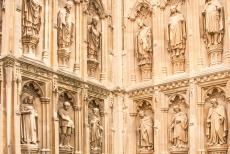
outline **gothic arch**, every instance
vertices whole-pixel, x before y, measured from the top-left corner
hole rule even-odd
[[[176,103],[183,103],[187,105],[188,107],[189,105],[189,104],[187,100],[186,101],[186,96],[182,94],[176,94],[169,97],[169,106],[170,106]]]
[[[153,8],[151,3],[147,0],[137,0],[134,5],[133,8],[132,8],[128,18],[131,20],[135,21],[138,16],[147,16],[151,14],[152,14],[152,10]],[[146,12],[144,13],[146,14],[141,14],[142,11]]]
[[[218,96],[217,95],[221,97],[225,97],[226,92],[225,91],[222,87],[218,86],[214,86],[216,87],[211,87],[204,92],[203,99],[204,102],[208,101],[210,98],[214,97]]]
[[[44,92],[39,84],[35,81],[27,81],[29,82],[25,82],[22,86],[22,94],[27,93],[37,97],[44,97]]]

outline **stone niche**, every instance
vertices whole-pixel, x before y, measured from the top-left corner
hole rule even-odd
[[[229,120],[228,111],[229,113],[228,101],[226,97],[225,91],[218,87],[215,87],[208,90],[205,97],[205,103],[204,107],[205,115],[204,119],[205,137],[206,147],[208,154],[226,154],[228,153],[229,143],[228,144],[229,136]]]
[[[104,65],[101,63],[102,53],[102,46],[103,48],[102,41],[102,20],[104,20],[105,16],[105,12],[103,4],[101,1],[102,0],[93,1],[95,0],[90,0],[88,1],[87,10],[87,15],[88,13],[87,20],[87,64],[88,76],[93,79],[99,79],[99,78],[101,71],[101,65]]]
[[[188,107],[189,107],[184,96],[180,94],[175,94],[177,95],[173,95],[170,99],[169,110],[168,114],[169,114],[168,124],[169,144],[169,150],[171,154],[188,154],[188,148],[189,150],[188,141],[189,141],[188,136],[188,128],[189,124],[188,113]]]
[[[152,31],[152,6],[149,1],[142,0],[138,0],[134,5],[129,15],[129,18],[133,25],[134,40],[134,57],[133,64],[135,68],[138,67],[135,70],[135,75],[139,81],[147,81],[152,79],[153,57],[153,51],[152,38],[153,40]]]
[[[30,81],[25,83],[22,87],[22,93],[20,98],[21,102],[19,107],[20,123],[20,132],[21,152],[22,154],[26,154],[30,153],[34,154],[38,154],[40,150],[40,146],[41,146],[40,142],[42,138],[42,127],[41,129],[42,123],[42,116],[41,99],[43,95],[43,93],[40,87],[37,83],[33,81]]]
[[[146,100],[148,99],[144,100],[139,100],[135,103],[137,103],[137,153],[142,154],[152,154],[154,151],[154,126],[153,111],[152,106],[150,100]]]
[[[59,122],[59,153],[62,154],[71,154],[73,153],[75,148],[74,145],[75,128],[76,124],[75,123],[75,119],[74,108],[73,108],[75,100],[73,96],[68,92],[63,92],[59,95],[58,108],[58,112],[57,110]]]
[[[103,105],[103,101],[98,99],[91,99],[93,100],[89,101],[88,109],[88,113],[89,131],[90,131],[89,136],[90,154],[101,154],[103,153],[104,139],[104,116]]]

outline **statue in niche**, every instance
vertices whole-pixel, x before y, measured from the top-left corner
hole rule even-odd
[[[177,6],[176,7],[175,5],[170,8],[171,13],[169,18],[168,29],[168,41],[169,39],[168,46],[169,46],[168,49],[171,55],[172,62],[173,64],[173,68],[175,72],[182,71],[184,71],[184,59],[186,43],[186,23],[183,14],[178,11]],[[182,67],[179,67],[180,66]]]
[[[72,135],[74,132],[74,123],[72,119],[71,118],[71,112],[70,107],[71,109],[71,104],[67,101],[66,100],[63,104],[63,107],[58,110],[58,114],[60,123],[60,136],[61,134],[60,141],[60,146],[59,144],[60,148],[62,148],[73,149],[73,148],[70,144],[70,140]]]
[[[187,148],[188,138],[188,121],[187,114],[181,110],[181,108],[177,105],[175,105],[173,109],[175,113],[172,119],[170,129],[170,141],[172,144],[172,150],[177,149],[183,149]]]
[[[153,119],[149,116],[145,115],[144,111],[142,109],[139,113],[140,119],[140,125],[138,131],[139,129],[140,135],[140,151],[149,151],[153,150],[153,125],[154,127]]]
[[[71,51],[70,52],[70,48],[73,42],[73,27],[74,23],[72,19],[71,12],[70,12],[73,5],[73,1],[72,0],[68,0],[65,5],[63,9],[60,9],[59,13],[58,11],[57,25],[58,49],[59,61],[59,65],[61,65],[65,66],[68,64]]]
[[[222,43],[224,31],[224,16],[223,7],[219,1],[220,0],[206,0],[206,3],[203,11],[202,12],[203,17],[204,17],[203,21],[204,29],[204,36],[206,39],[207,46],[209,47],[212,45],[217,45]]]
[[[101,46],[101,33],[97,28],[97,26],[99,22],[100,21],[98,16],[93,16],[92,19],[91,23],[88,26],[88,59],[97,60],[98,54],[99,50],[100,52]]]
[[[39,41],[39,33],[41,25],[41,11],[42,7],[40,1],[41,0],[23,0],[22,5],[22,39],[23,49],[25,54],[35,54],[35,49]]]
[[[37,128],[36,119],[38,115],[37,116],[37,112],[34,107],[33,96],[28,96],[24,99],[23,103],[20,106],[20,110],[21,120],[20,125],[21,129],[21,144],[37,144],[38,139],[37,138]]]
[[[136,53],[139,63],[139,65],[149,64],[153,63],[151,62],[152,60],[151,54],[152,52],[152,45],[151,32],[151,28],[145,25],[146,24],[142,21],[144,20],[139,19],[138,22],[138,27],[139,29],[137,34],[136,45]]]
[[[206,128],[206,133],[208,140],[208,145],[211,146],[216,145],[220,145],[227,144],[228,128],[227,123],[227,115],[225,109],[225,108],[223,105],[219,104],[216,98],[214,98],[210,100],[210,102],[212,105],[208,112]]]
[[[92,118],[90,120],[90,129],[91,133],[90,142],[91,150],[94,151],[101,150],[102,144],[102,139],[103,127],[102,127],[99,113],[99,109],[98,108],[94,108],[92,109],[93,113]]]

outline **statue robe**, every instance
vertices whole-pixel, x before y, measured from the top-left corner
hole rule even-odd
[[[174,117],[173,116],[171,131],[170,139],[172,143],[174,140],[174,139],[182,141],[185,143],[189,142],[188,141],[187,131],[188,125],[188,120],[187,115],[183,112],[180,112],[176,113]]]
[[[215,108],[210,108],[208,114],[207,119],[207,123],[211,124],[210,125],[210,127],[207,127],[206,134],[208,136],[208,140],[209,144],[226,144],[226,138],[228,129],[227,124],[227,118],[224,106],[220,105],[219,105]]]
[[[169,48],[173,50],[176,49],[183,49],[185,48],[185,44],[184,40],[186,39],[186,29],[185,20],[182,14],[177,12],[176,14],[170,17],[168,26],[168,30]]]
[[[41,5],[39,0],[23,0],[22,13],[22,36],[27,36],[38,37],[37,35],[39,34],[41,23],[41,14],[40,16],[41,9]]]
[[[37,131],[36,118],[36,114],[37,114],[32,105],[24,104],[22,104],[21,107],[21,120],[20,124],[21,130],[21,140],[22,144],[31,144],[31,143],[35,144],[37,141]]]
[[[149,117],[145,116],[145,117],[142,118],[144,119],[140,119],[140,139],[141,139],[140,143],[140,147],[148,147],[153,146],[153,121],[151,117]]]

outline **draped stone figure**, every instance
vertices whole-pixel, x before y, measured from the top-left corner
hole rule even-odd
[[[101,46],[101,33],[98,29],[97,26],[99,22],[99,17],[97,16],[93,16],[91,23],[88,26],[88,57],[89,59],[93,59],[97,60],[98,54],[99,50],[100,52]]]
[[[61,134],[60,139],[60,148],[72,148],[70,149],[74,148],[70,145],[70,140],[72,135],[74,132],[74,123],[71,117],[71,109],[70,111],[71,106],[69,102],[67,101],[66,100],[63,104],[63,107],[58,110],[58,114],[60,123],[59,126],[60,124],[60,136]]]
[[[90,140],[90,146],[92,151],[94,151],[101,150],[102,144],[102,139],[103,127],[102,127],[99,113],[99,109],[97,108],[93,108],[93,115],[90,120],[90,135],[91,133]]]
[[[65,66],[68,64],[71,51],[70,52],[70,48],[73,42],[73,27],[74,23],[72,17],[70,13],[73,3],[73,1],[72,0],[68,0],[65,5],[63,9],[60,9],[58,13],[57,26],[58,47],[59,65]]]
[[[151,55],[152,51],[152,45],[151,32],[151,28],[145,25],[146,24],[142,21],[144,20],[138,20],[138,27],[139,29],[137,34],[136,43],[136,55],[138,59],[139,63],[139,65],[142,65],[147,63],[151,63],[152,59]]]
[[[170,142],[172,143],[172,147],[171,147],[173,150],[178,148],[187,148],[188,138],[188,121],[187,114],[185,112],[181,111],[180,107],[176,105],[173,109],[175,112],[175,113],[172,119],[170,129]]]
[[[219,0],[206,0],[206,3],[204,8],[202,12],[203,17],[203,24],[204,36],[206,39],[206,41],[209,48],[212,45],[216,45],[221,43],[223,39],[224,27],[224,16],[223,7],[220,2]]]
[[[212,105],[208,112],[206,128],[206,133],[208,140],[208,144],[209,146],[218,145],[222,145],[227,143],[228,129],[227,123],[228,123],[227,119],[227,115],[224,106],[218,103],[218,101],[214,98],[210,100],[210,102]]]
[[[36,122],[37,112],[34,107],[33,100],[34,99],[33,96],[28,96],[24,99],[23,103],[20,106],[20,111],[21,119],[20,123],[21,139],[21,143],[24,144],[37,144],[38,139],[37,138],[37,126]]]
[[[40,1],[41,0],[23,0],[22,3],[22,38],[23,50],[25,54],[35,54],[35,49],[39,41],[39,35],[41,24],[41,11],[42,7]]]
[[[154,124],[152,118],[150,116],[146,116],[144,112],[145,111],[141,111],[139,112],[140,120],[140,124],[139,128],[140,136],[140,151],[146,151],[153,150],[153,126]]]
[[[185,59],[184,54],[185,56],[186,38],[186,24],[185,19],[182,13],[179,12],[176,6],[172,6],[170,10],[171,12],[169,19],[168,26],[168,41],[169,39],[168,45],[168,49],[171,56],[174,72],[183,71],[184,71],[184,65]],[[178,67],[179,66],[181,67]]]

